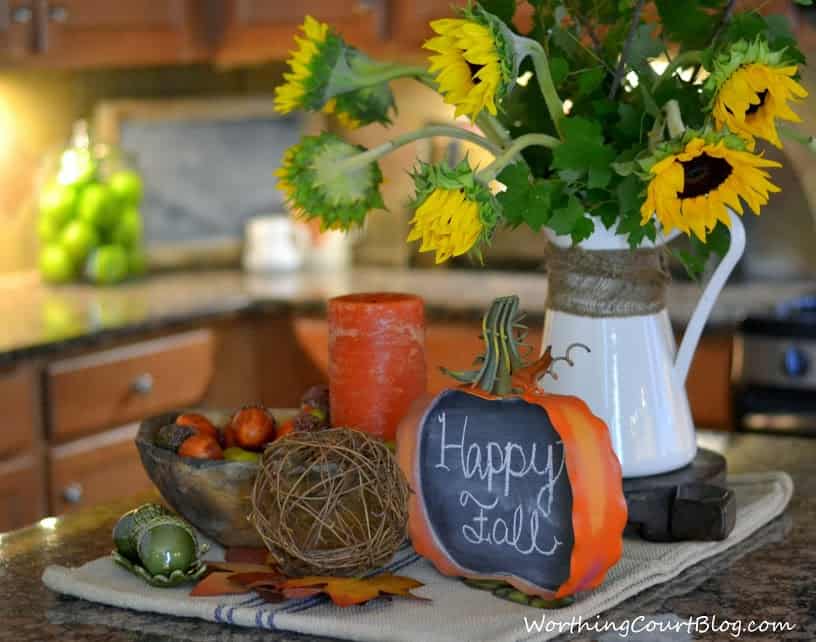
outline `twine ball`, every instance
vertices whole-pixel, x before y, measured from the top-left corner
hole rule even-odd
[[[315,432],[296,432],[272,443],[264,452],[252,494],[253,511],[250,517],[265,544],[285,574],[293,577],[311,575],[356,576],[378,568],[389,561],[404,540],[407,520],[408,484],[395,458],[383,442],[357,430],[337,428]]]

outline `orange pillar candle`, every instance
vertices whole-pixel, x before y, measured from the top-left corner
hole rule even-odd
[[[332,424],[337,427],[354,427],[386,440],[393,440],[399,423],[413,401],[426,391],[426,369],[424,347],[424,305],[422,299],[414,295],[393,293],[362,293],[334,298],[329,301],[329,381]]]

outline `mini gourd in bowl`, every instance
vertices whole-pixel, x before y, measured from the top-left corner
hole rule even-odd
[[[600,585],[610,567],[620,559],[627,514],[619,462],[613,450],[606,425],[577,397],[546,394],[537,387],[537,380],[550,371],[553,361],[549,347],[542,358],[527,366],[520,352],[525,335],[518,309],[518,296],[495,299],[483,321],[484,354],[478,358],[473,372],[449,373],[463,384],[418,400],[401,423],[397,437],[397,457],[413,491],[409,501],[408,533],[416,550],[444,574],[477,580],[489,588],[492,580],[505,582],[533,599],[558,600]]]
[[[258,472],[261,453],[268,445],[287,436],[291,432],[321,430],[329,426],[327,387],[316,386],[305,392],[300,409],[272,410],[257,404],[245,406],[235,411],[202,410],[167,413],[146,419],[140,427],[136,443],[144,468],[166,502],[180,515],[202,533],[225,547],[239,546],[262,547],[263,542],[253,525],[246,519],[252,510],[249,498]]]

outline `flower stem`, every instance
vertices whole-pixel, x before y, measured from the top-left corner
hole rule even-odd
[[[787,125],[779,124],[777,126],[779,134],[784,138],[794,141],[808,148],[812,152],[816,152],[816,137],[802,133]]]
[[[557,92],[551,73],[549,63],[546,52],[539,43],[525,38],[526,39],[519,39],[524,41],[534,65],[535,76],[544,99],[550,116],[555,126],[556,131],[561,135],[560,121],[564,116],[563,104]]]
[[[478,178],[484,182],[488,182],[494,178],[509,164],[515,160],[517,155],[524,149],[531,146],[540,146],[553,149],[560,145],[561,141],[555,137],[544,134],[530,133],[521,136],[514,140],[500,155],[496,156],[495,160],[483,170],[478,173]]]
[[[686,129],[677,100],[672,99],[665,104],[664,109],[666,116],[666,123],[668,127],[670,138],[674,139],[680,137],[685,133]]]
[[[482,111],[477,118],[475,122],[489,141],[502,148],[509,144],[512,140],[509,134],[499,120],[488,112]],[[439,87],[433,76],[427,73],[415,77],[415,79],[439,94]]]
[[[425,77],[430,78],[430,75],[424,67],[414,66],[409,66],[387,63],[383,63],[375,71],[365,74],[361,74],[361,80],[364,81],[360,86],[371,86],[386,82],[400,78],[414,78],[419,79]]]
[[[651,91],[653,95],[664,81],[672,77],[677,70],[685,66],[698,65],[702,60],[703,51],[693,50],[684,52],[676,57],[656,80],[653,85]]]
[[[400,135],[378,146],[361,153],[342,162],[337,165],[338,171],[350,171],[359,167],[375,161],[400,147],[424,138],[443,137],[461,139],[479,145],[496,156],[503,152],[501,148],[480,135],[454,126],[440,125],[426,127]]]

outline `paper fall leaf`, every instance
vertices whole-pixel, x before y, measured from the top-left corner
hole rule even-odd
[[[247,593],[253,590],[268,603],[275,603],[292,599],[304,599],[325,593],[336,605],[344,607],[362,604],[382,596],[400,597],[418,600],[428,600],[412,593],[411,590],[424,585],[411,578],[387,573],[363,579],[325,576],[312,576],[301,578],[286,578],[277,568],[255,563],[241,562],[211,562],[208,566],[213,571],[193,588],[191,596],[206,597]]]
[[[420,600],[428,600],[412,593],[411,590],[424,585],[412,578],[385,573],[373,577],[362,579],[315,576],[286,580],[280,587],[285,595],[293,589],[302,589],[307,588],[316,589],[327,594],[336,605],[343,607],[361,604],[381,596],[403,597]]]
[[[233,582],[229,579],[232,573],[228,572],[212,572],[199,582],[192,590],[190,595],[194,597],[207,597],[248,593],[251,589]]]

